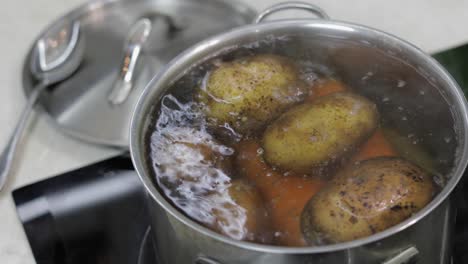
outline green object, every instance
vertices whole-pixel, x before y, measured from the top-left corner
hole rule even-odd
[[[455,79],[463,90],[466,96],[468,93],[468,44],[467,44],[445,51],[434,54],[433,57],[443,65]]]

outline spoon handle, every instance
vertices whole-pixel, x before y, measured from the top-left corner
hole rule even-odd
[[[19,120],[4,150],[0,155],[0,191],[6,183],[7,176],[9,175],[12,165],[17,148],[23,133],[28,123],[29,119],[37,100],[44,89],[47,85],[46,83],[42,82],[33,88],[29,96],[25,107],[22,112]]]

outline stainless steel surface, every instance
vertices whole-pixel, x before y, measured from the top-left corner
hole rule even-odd
[[[411,247],[403,251],[394,257],[382,263],[383,264],[402,264],[409,263],[409,261],[414,260],[417,255],[418,255],[419,251],[414,247]]]
[[[81,22],[83,34],[87,42],[82,66],[73,77],[49,90],[40,97],[38,105],[62,131],[77,138],[94,143],[127,148],[129,144],[129,126],[134,107],[139,96],[150,79],[173,58],[185,49],[199,41],[216,34],[250,22],[252,21],[256,13],[248,7],[235,1],[215,0],[94,0],[67,14],[53,24],[68,19],[75,19]],[[132,25],[141,18],[149,18],[152,22],[152,29],[147,41],[140,53],[139,60],[143,67],[138,67],[133,77],[133,86],[132,91],[124,102],[117,105],[109,104],[108,97],[119,74],[122,55],[122,47]],[[34,84],[34,78],[24,64],[23,81],[26,96],[30,93]]]
[[[33,74],[38,75],[45,72],[49,72],[64,64],[74,51],[79,39],[80,33],[79,29],[80,27],[80,23],[71,21],[62,21],[65,23],[55,25],[49,30],[54,32],[55,36],[49,36],[41,38],[36,45],[37,56],[33,56],[38,58],[39,67],[33,63],[31,65],[31,70]]]
[[[201,256],[196,259],[198,260],[195,260],[194,264],[222,264],[220,263],[219,262],[212,259],[205,257]]]
[[[76,71],[81,62],[82,56],[82,38],[80,38],[80,23],[75,21],[63,21],[44,33],[41,38],[37,41],[30,64],[31,72],[39,82],[33,89],[21,114],[17,124],[4,150],[0,155],[0,190],[2,189],[10,172],[19,143],[31,115],[39,97],[45,89],[51,85],[67,78]]]
[[[148,246],[147,245],[152,239],[151,232],[151,228],[149,225],[146,230],[143,236],[143,238],[139,246],[138,259],[136,264],[144,264],[148,263],[145,258],[146,258],[146,256],[147,252],[145,252]],[[151,254],[152,253],[156,253],[152,250]],[[150,246],[149,248],[152,249]]]
[[[217,236],[217,234],[200,226],[194,227],[195,223],[187,219],[182,220],[169,213],[157,203],[150,201],[148,205],[152,222],[152,230],[161,264],[182,263],[193,263],[200,255],[208,256],[222,264],[242,264],[246,263],[259,264],[306,264],[310,263],[351,264],[360,264],[364,263],[375,264],[381,263],[394,257],[410,246],[417,246],[419,253],[417,263],[430,264],[447,264],[450,258],[440,252],[441,245],[451,240],[451,232],[439,232],[436,227],[454,223],[450,221],[443,217],[448,213],[453,214],[447,200],[437,207],[429,214],[411,225],[397,231],[386,237],[376,239],[372,237],[366,238],[367,242],[357,241],[323,247],[292,248],[286,247],[266,246],[244,242],[240,242]]]
[[[258,15],[255,19],[254,23],[259,23],[266,19],[269,16],[275,13],[283,10],[294,9],[298,9],[307,11],[312,13],[316,15],[318,18],[323,19],[330,19],[330,17],[319,7],[308,3],[302,2],[286,2],[284,3],[280,3],[272,6],[266,9],[260,13]]]
[[[249,25],[204,41],[175,58],[164,70],[158,73],[142,94],[136,108],[132,119],[130,145],[134,165],[149,195],[149,205],[153,229],[162,263],[191,263],[201,256],[206,256],[223,263],[348,263],[381,263],[398,254],[409,247],[416,247],[419,252],[418,260],[424,264],[448,263],[447,243],[450,239],[453,219],[448,197],[461,178],[468,162],[468,122],[467,103],[461,90],[450,75],[431,57],[412,45],[392,35],[367,27],[350,23],[328,20],[295,19]],[[316,63],[333,67],[344,82],[373,100],[382,102],[380,112],[402,132],[421,134],[431,152],[437,154],[437,168],[446,181],[445,186],[427,206],[408,219],[392,227],[368,237],[348,242],[314,247],[287,247],[263,245],[229,239],[196,223],[174,208],[156,188],[147,146],[147,136],[152,130],[156,103],[173,82],[190,69],[215,56],[235,53],[242,45],[252,49],[282,54],[298,59],[306,58]]]
[[[52,85],[58,82],[62,81],[76,71],[81,64],[85,43],[81,31],[81,25],[79,21],[70,20],[66,19],[54,25],[44,32],[36,42],[33,48],[30,60],[27,61],[26,68],[36,81],[44,83],[48,85]]]
[[[134,76],[138,61],[140,55],[144,44],[148,38],[152,28],[152,22],[147,18],[142,18],[135,23],[130,30],[124,45],[124,54],[120,68],[120,72],[111,92],[109,95],[108,99],[110,103],[115,105],[123,103],[127,98],[133,88]]]

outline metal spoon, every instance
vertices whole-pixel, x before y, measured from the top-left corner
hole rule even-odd
[[[81,62],[84,50],[82,46],[83,39],[80,35],[80,22],[61,21],[53,26],[37,41],[36,46],[31,56],[31,71],[40,82],[35,87],[30,94],[25,107],[7,145],[0,156],[0,191],[5,184],[8,175],[11,169],[13,160],[20,140],[37,100],[46,87],[65,79],[77,70]]]

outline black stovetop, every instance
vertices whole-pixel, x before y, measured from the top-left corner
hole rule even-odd
[[[19,216],[33,252],[37,264],[104,264],[157,263],[157,257],[149,231],[149,222],[145,204],[145,194],[128,156],[121,156],[104,161],[15,190],[13,194]],[[465,175],[451,197],[452,203],[457,207],[456,228],[452,251],[452,259],[455,264],[468,263],[468,175]],[[457,80],[467,94],[468,91],[468,44],[433,56],[442,63]]]
[[[45,180],[19,189],[12,193],[16,204],[19,216],[22,222],[37,264],[134,264],[157,263],[153,242],[149,233],[150,229],[145,204],[145,194],[143,189],[128,157],[117,157],[74,171]],[[453,257],[454,263],[468,263],[468,188],[468,175],[457,188],[451,199],[457,207],[456,231],[454,240]]]
[[[122,156],[104,161],[15,190],[13,194],[19,217],[22,222],[37,264],[92,264],[97,263],[102,264],[155,263],[152,247],[152,241],[147,234],[149,229],[148,218],[145,203],[145,194],[129,158]]]

